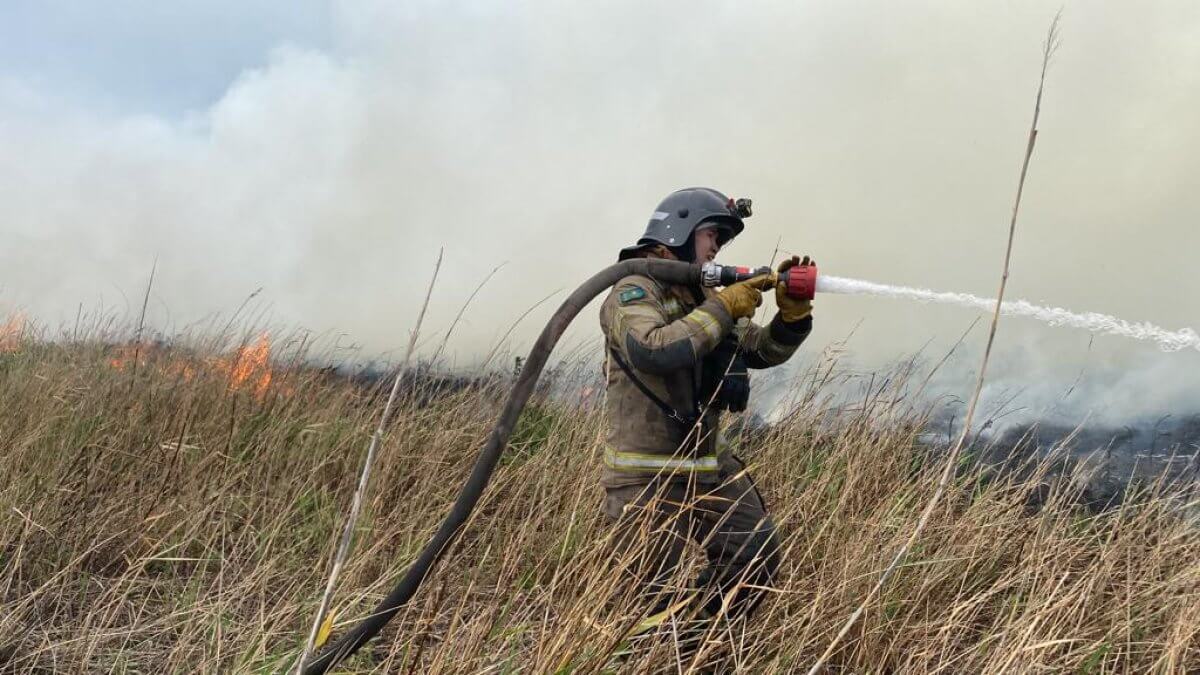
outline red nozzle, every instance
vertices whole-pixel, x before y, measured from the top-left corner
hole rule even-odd
[[[788,296],[800,300],[810,300],[814,299],[818,271],[816,265],[792,266],[783,272],[780,280],[784,285]]]

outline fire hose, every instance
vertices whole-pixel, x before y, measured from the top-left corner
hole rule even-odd
[[[616,263],[602,270],[576,289],[562,304],[547,323],[531,350],[497,420],[464,485],[445,519],[398,583],[367,617],[315,656],[303,669],[303,675],[321,675],[352,654],[378,633],[413,596],[472,512],[488,483],[519,417],[531,394],[552,350],[567,327],[579,312],[599,294],[627,276],[644,275],[664,284],[717,286],[729,284],[763,274],[772,274],[772,269],[723,266],[711,263],[700,265],[659,259],[639,258]],[[792,267],[779,276],[779,281],[790,296],[811,299],[815,290],[816,266]]]

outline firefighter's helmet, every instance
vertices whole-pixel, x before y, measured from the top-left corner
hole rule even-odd
[[[692,238],[695,231],[702,225],[715,225],[718,229],[718,244],[723,246],[743,231],[744,224],[743,220],[751,215],[751,199],[731,199],[716,190],[708,188],[687,188],[671,193],[656,208],[649,221],[645,232],[636,243],[621,250],[617,260],[624,260],[653,245],[660,244],[668,247],[682,260],[692,262],[693,253]]]

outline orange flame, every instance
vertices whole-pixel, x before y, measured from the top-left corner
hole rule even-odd
[[[139,367],[147,366],[149,353],[153,347],[148,344],[141,344],[133,343],[117,346],[115,355],[109,359],[109,364],[112,368],[122,371],[136,364]]]
[[[24,335],[26,322],[24,314],[20,312],[16,312],[9,317],[3,324],[0,324],[0,353],[7,352],[13,352],[18,350]]]
[[[253,344],[240,347],[232,360],[221,359],[217,365],[220,370],[228,373],[231,389],[250,388],[255,396],[261,400],[269,389],[273,375],[270,361],[271,343],[269,335],[264,332]]]
[[[156,344],[147,342],[135,343],[116,346],[114,355],[107,360],[110,367],[119,371],[124,371],[134,366],[141,368],[147,367],[153,362],[160,362],[164,360],[164,351]],[[191,382],[197,374],[197,368],[187,357],[166,357],[165,363],[159,363],[158,370],[169,375],[181,377],[185,382]]]
[[[206,366],[224,376],[231,390],[249,390],[259,401],[265,397],[275,378],[271,362],[271,341],[269,335],[265,333],[251,344],[240,347],[231,356],[206,359],[200,363],[184,358],[171,358],[158,366],[158,371],[181,377],[184,381],[191,382],[197,375],[199,369]],[[151,361],[161,361],[157,345],[146,343],[140,345],[134,343],[118,346],[115,355],[107,361],[112,368],[123,371],[136,364],[139,368],[147,366]],[[283,393],[293,394],[293,387],[281,385]]]

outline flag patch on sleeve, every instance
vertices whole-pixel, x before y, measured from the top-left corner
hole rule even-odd
[[[623,305],[646,297],[646,293],[641,287],[633,286],[620,292],[618,297],[621,305]]]

